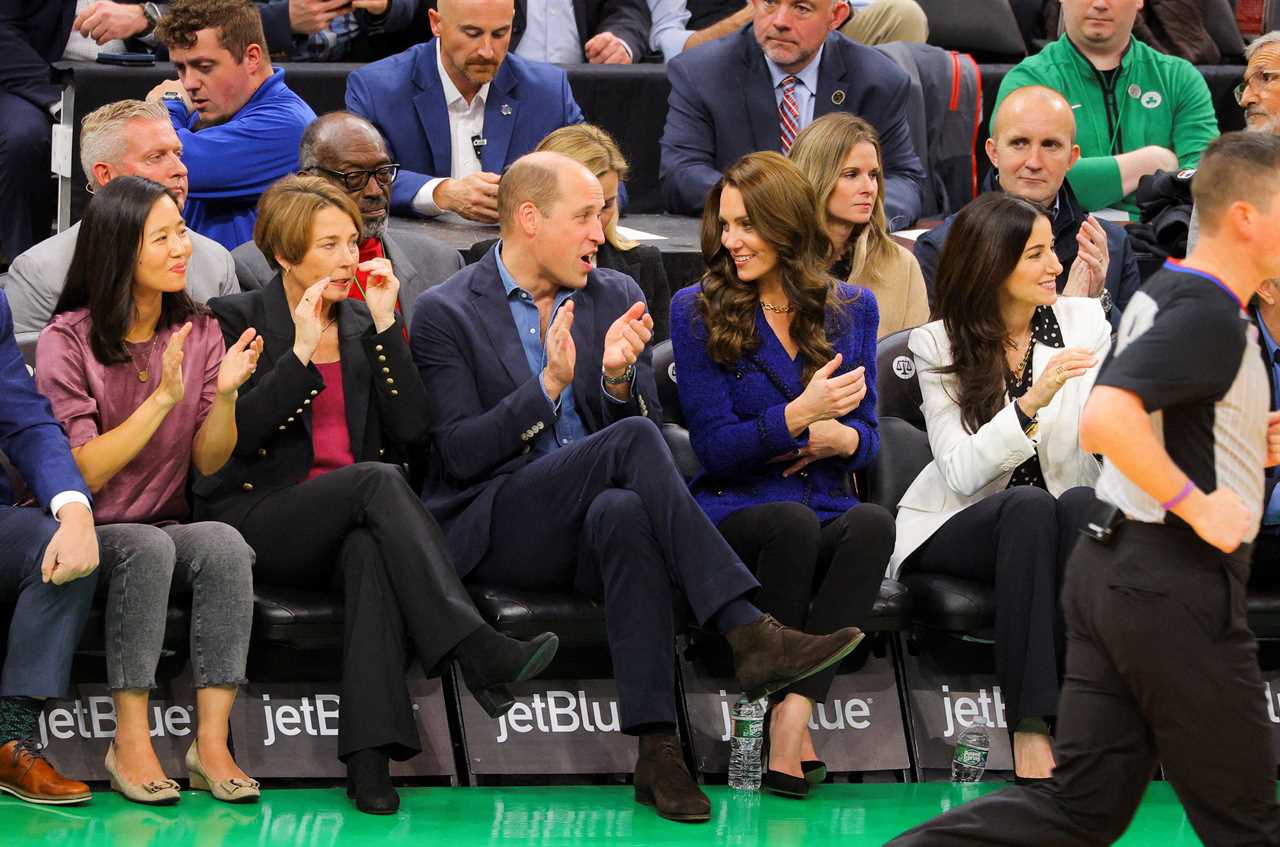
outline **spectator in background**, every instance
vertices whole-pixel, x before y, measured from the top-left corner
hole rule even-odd
[[[166,187],[180,208],[187,201],[188,171],[183,162],[183,149],[163,104],[125,100],[100,107],[82,119],[80,139],[80,163],[91,190],[104,186],[118,176],[131,175],[145,177]],[[67,229],[43,241],[16,257],[9,270],[6,288],[19,342],[32,341],[51,319],[65,283],[82,225],[78,222]],[[186,292],[199,304],[215,296],[237,293],[240,289],[230,254],[219,243],[188,229],[192,249],[186,281]]]
[[[660,177],[667,210],[679,214],[700,214],[706,195],[728,165],[746,153],[765,150],[787,152],[799,131],[817,118],[836,110],[863,116],[879,132],[886,175],[885,206],[890,231],[910,225],[920,214],[924,171],[913,147],[905,108],[910,83],[907,74],[881,52],[855,43],[833,31],[846,21],[850,7],[841,0],[755,0],[752,28],[679,56],[667,66],[672,90],[661,147]]]
[[[562,69],[508,54],[514,14],[513,0],[445,0],[429,12],[433,40],[355,71],[347,79],[346,104],[349,110],[370,120],[386,138],[391,154],[403,167],[391,194],[393,213],[429,217],[450,211],[467,219],[487,223],[497,223],[497,186],[500,173],[514,160],[533,149],[542,138],[559,127],[584,121]]]
[[[76,462],[93,494],[103,580],[108,581],[105,621],[107,680],[116,713],[116,731],[105,760],[113,788],[134,802],[152,805],[177,803],[180,787],[165,775],[151,743],[148,702],[162,648],[172,586],[192,598],[190,652],[199,726],[185,758],[192,784],[227,802],[256,802],[260,789],[236,764],[228,748],[228,721],[238,686],[244,684],[253,608],[253,552],[232,526],[215,522],[192,523],[186,491],[191,468],[212,475],[230,458],[237,441],[236,392],[253,371],[263,342],[249,329],[226,350],[217,321],[184,292],[192,246],[178,206],[164,186],[141,177],[124,176],[103,188],[89,204],[54,320],[40,335],[36,381],[69,438]]]
[[[817,219],[831,241],[830,272],[835,278],[866,288],[874,294],[879,313],[878,338],[927,322],[930,312],[920,266],[910,251],[893,241],[886,229],[884,208],[884,181],[878,136],[866,121],[841,111],[818,118],[798,135],[789,155],[816,189]]]
[[[416,297],[429,287],[445,280],[464,265],[460,252],[437,241],[416,225],[389,227],[391,194],[399,166],[390,159],[383,138],[369,122],[353,113],[339,111],[321,116],[305,130],[299,149],[299,170],[326,179],[358,204],[362,220],[359,249],[360,263],[383,256],[390,261],[402,283],[396,309],[407,327]],[[265,287],[276,274],[255,242],[250,241],[233,251],[237,275],[245,291]],[[369,273],[357,269],[348,297],[363,301]]]
[[[315,117],[313,110],[285,85],[283,69],[272,69],[259,15],[249,0],[176,0],[158,26],[157,35],[168,48],[180,79],[162,82],[151,90],[146,99],[166,104],[182,145],[190,181],[189,199],[184,213],[191,228],[231,249],[252,238],[257,198],[276,180],[296,170],[298,144],[304,129]]]
[[[1113,326],[1118,328],[1121,314],[1141,282],[1136,256],[1123,226],[1086,213],[1066,176],[1080,156],[1073,110],[1058,92],[1041,86],[1029,86],[1009,93],[993,116],[985,149],[993,167],[985,185],[988,190],[1001,191],[1037,203],[1050,211],[1054,235],[1054,250],[1063,269],[1058,278],[1058,293],[1068,297],[1085,296],[1099,298]],[[935,282],[939,261],[955,215],[917,239],[915,255],[923,271],[931,307],[936,307]]]
[[[48,235],[52,226],[56,195],[51,178],[51,127],[61,108],[61,87],[54,83],[51,63],[61,58],[74,18],[75,0],[11,0],[0,12],[0,207],[0,263],[12,259]]]
[[[682,52],[740,30],[753,20],[753,3],[742,5],[741,0],[648,0],[653,23],[650,39],[651,50],[662,54],[665,61],[669,61]],[[850,0],[851,15],[839,31],[862,44],[873,45],[895,41],[926,42],[929,22],[916,0]]]
[[[1065,34],[1013,68],[1001,82],[995,110],[1012,91],[1031,85],[1045,86],[1061,93],[1075,113],[1081,157],[1068,176],[1085,212],[1113,206],[1134,215],[1138,212],[1132,196],[1140,178],[1156,171],[1195,167],[1204,148],[1219,132],[1208,86],[1199,71],[1184,59],[1162,54],[1132,36],[1133,24],[1143,0],[1062,0]]]
[[[1097,300],[1058,297],[1054,284],[1061,269],[1053,251],[1051,224],[1043,208],[1001,192],[980,195],[958,214],[940,264],[938,286],[940,319],[912,331],[909,344],[919,378],[923,411],[933,461],[918,475],[899,503],[891,576],[913,572],[953,575],[992,584],[996,601],[995,642],[997,676],[1007,707],[1016,775],[1021,779],[1045,779],[1055,766],[1047,719],[1057,714],[1065,640],[1059,598],[1065,564],[1082,528],[1100,469],[1097,459],[1079,447],[1079,422],[1084,403],[1110,344],[1111,329]]]
[[[510,45],[510,52],[531,61],[571,64],[586,62],[594,64],[623,64],[638,63],[644,58],[651,28],[649,9],[645,0],[562,0],[542,1],[516,0]]]
[[[880,505],[859,502],[852,485],[853,474],[870,466],[879,448],[875,389],[877,301],[871,292],[836,280],[827,273],[829,246],[822,227],[812,214],[816,197],[805,175],[779,154],[752,153],[731,165],[708,199],[702,222],[702,249],[708,271],[699,283],[677,292],[672,304],[672,334],[681,406],[693,446],[704,471],[691,485],[698,503],[761,584],[753,601],[784,624],[816,635],[867,622],[894,546],[894,517]],[[767,748],[763,786],[773,793],[802,798],[827,775],[807,727],[815,703],[825,702],[836,670],[833,666],[774,694],[766,720]]]
[[[631,277],[640,287],[653,320],[653,342],[658,343],[669,338],[669,312],[671,293],[660,251],[655,246],[638,243],[622,236],[617,230],[620,191],[629,167],[616,142],[606,131],[592,124],[578,124],[553,131],[538,145],[537,150],[560,153],[581,163],[596,175],[604,193],[604,211],[600,217],[605,239],[599,246],[595,258],[595,266],[618,271]],[[478,243],[471,248],[470,259],[478,262],[496,241],[487,240]]]

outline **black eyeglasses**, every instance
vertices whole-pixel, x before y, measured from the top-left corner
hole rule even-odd
[[[322,172],[339,179],[348,192],[354,192],[362,190],[367,184],[371,176],[382,186],[389,186],[396,178],[400,167],[399,163],[390,163],[373,169],[362,169],[345,172],[340,172],[316,166],[307,170]]]

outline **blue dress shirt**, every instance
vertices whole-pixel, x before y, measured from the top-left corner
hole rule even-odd
[[[494,248],[499,274],[506,293],[508,304],[532,375],[536,377],[545,369],[547,358],[541,335],[540,315],[531,295],[517,284],[502,260],[500,241]],[[554,428],[539,435],[532,443],[532,452],[536,455],[547,454],[559,447],[567,445],[586,436],[587,432],[576,409],[572,385],[568,385],[561,392],[558,405],[547,398],[557,416]],[[562,289],[556,295],[548,322],[548,328],[561,307],[573,294],[574,290]]]
[[[521,57],[535,61],[564,64],[575,64],[584,62],[584,55],[572,0],[526,0],[526,27],[514,52]]]
[[[788,76],[794,75],[797,80],[794,93],[800,117],[799,129],[805,129],[813,120],[820,63],[824,45],[817,51],[808,65],[797,74],[789,74],[780,68],[766,55],[765,59],[773,84],[776,104],[781,107],[783,97],[782,82]]]

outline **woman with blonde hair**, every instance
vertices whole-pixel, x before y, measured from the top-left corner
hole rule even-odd
[[[920,267],[912,253],[894,242],[887,231],[884,201],[885,186],[879,138],[874,128],[860,117],[836,111],[814,121],[796,136],[789,156],[811,182],[817,195],[817,221],[832,241],[831,274],[862,286],[875,293],[880,312],[879,337],[922,324],[929,319],[927,292]]]
[[[701,281],[676,293],[671,305],[671,326],[681,405],[703,473],[691,483],[695,498],[761,584],[754,602],[786,625],[819,635],[864,622],[874,604],[894,543],[894,519],[882,507],[858,501],[852,474],[869,466],[879,448],[875,401],[876,297],[827,273],[829,239],[812,214],[816,195],[804,174],[781,154],[765,152],[746,155],[732,164],[707,197],[702,223],[702,250],[707,269]],[[774,694],[768,717],[764,787],[771,792],[800,798],[827,775],[807,728],[814,702],[824,702],[835,674],[834,666]]]
[[[617,230],[619,190],[628,175],[629,165],[613,137],[605,130],[592,124],[584,123],[560,128],[546,136],[535,149],[563,154],[581,163],[599,179],[604,193],[605,208],[601,218],[606,241],[597,250],[596,265],[628,274],[637,282],[646,298],[649,311],[654,321],[654,344],[669,337],[669,311],[670,289],[660,251],[652,245],[643,245],[622,236]]]

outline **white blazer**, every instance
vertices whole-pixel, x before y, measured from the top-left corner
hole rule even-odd
[[[896,543],[887,574],[895,579],[903,561],[956,513],[1006,488],[1014,470],[1037,452],[1048,489],[1055,497],[1075,486],[1094,486],[1100,472],[1099,462],[1079,447],[1079,417],[1111,342],[1111,327],[1097,299],[1060,296],[1052,307],[1061,329],[1064,346],[1091,349],[1098,363],[1085,374],[1068,382],[1039,413],[1037,437],[1027,438],[1021,427],[1012,401],[973,434],[962,423],[957,377],[936,372],[952,363],[951,344],[940,320],[914,329],[909,340],[922,393],[922,405],[933,461],[923,469],[898,504]],[[1035,341],[1032,360],[1033,382],[1039,379],[1049,360],[1061,350]]]

